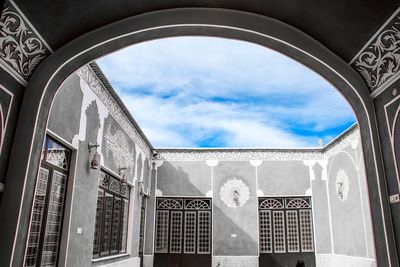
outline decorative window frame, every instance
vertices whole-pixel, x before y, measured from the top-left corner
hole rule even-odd
[[[106,187],[101,184],[101,178],[103,173],[108,176],[110,181],[121,182],[122,178],[106,167],[102,165],[98,172],[98,190],[102,189],[104,193],[112,194],[114,199],[115,195],[120,198],[123,206],[124,198],[128,203],[127,208],[128,210],[125,233],[125,239],[126,237],[125,246],[125,250],[121,252],[119,247],[117,253],[111,253],[111,251],[112,225],[110,231],[110,247],[109,249],[110,253],[105,255],[101,255],[101,243],[103,235],[102,228],[99,238],[99,251],[97,256],[92,252],[92,262],[96,262],[124,256],[130,255],[131,249],[131,245],[129,241],[131,239],[132,235],[133,215],[132,217],[133,210],[132,210],[134,198],[133,195],[134,189],[134,185],[127,183],[126,185],[129,196],[123,195],[120,191],[120,193],[114,192],[109,188],[110,184]],[[118,235],[120,235],[123,230],[119,228]],[[104,223],[104,215],[101,222],[102,226]],[[118,240],[118,246],[122,245],[121,244],[121,240]],[[123,220],[118,223],[123,225]],[[123,219],[123,211],[120,216]],[[97,214],[97,204],[96,206],[96,216]],[[113,209],[112,215],[114,212],[114,206]],[[120,185],[120,190],[121,192],[121,183]],[[94,227],[94,233],[96,230]],[[93,237],[93,243],[94,241],[94,235]],[[104,213],[104,206],[103,211]]]

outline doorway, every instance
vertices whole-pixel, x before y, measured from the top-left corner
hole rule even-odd
[[[313,236],[313,222],[311,201],[311,197],[300,196],[298,197],[265,197],[259,198],[259,225],[260,251],[259,266],[296,266],[298,261],[304,262],[306,266],[315,267],[315,254]]]
[[[204,267],[211,266],[211,225],[212,219],[211,202],[211,198],[157,198],[156,215],[155,246],[154,267],[174,266],[175,267],[195,266]]]

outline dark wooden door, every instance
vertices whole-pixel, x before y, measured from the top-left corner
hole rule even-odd
[[[157,198],[155,245],[155,252],[154,267],[185,267],[189,266],[194,267],[198,266],[204,267],[211,266],[211,222],[212,218],[211,209],[211,199],[199,198]]]
[[[311,204],[311,197],[300,196],[302,197],[281,197],[259,198],[259,225],[260,251],[259,266],[290,267],[295,267],[298,261],[302,261],[308,267],[315,267],[315,257],[313,237],[313,228]]]

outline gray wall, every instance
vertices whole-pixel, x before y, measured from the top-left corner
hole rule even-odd
[[[331,228],[333,245],[331,253],[339,255],[344,255],[371,259],[375,259],[374,240],[372,228],[370,204],[367,183],[364,160],[362,150],[361,141],[358,137],[354,138],[344,137],[343,141],[345,145],[339,150],[332,147],[327,160],[328,199],[332,230]],[[342,191],[344,197],[341,197],[340,190],[342,181],[345,181],[342,188],[346,188]]]
[[[207,165],[205,161],[166,161],[157,169],[157,189],[161,191],[164,196],[205,196],[208,191],[211,191],[211,167]]]
[[[326,254],[332,253],[332,243],[330,229],[329,202],[328,204],[327,183],[323,178],[323,167],[319,163],[315,163],[312,167],[312,171],[314,172],[315,178],[312,182],[313,209],[314,217],[314,227],[316,247],[316,252]]]
[[[213,196],[213,255],[230,255],[234,256],[247,255],[258,255],[258,232],[257,225],[258,211],[257,207],[258,203],[257,197],[256,170],[249,162],[220,162],[214,167]],[[234,208],[228,206],[221,200],[220,191],[225,183],[233,179],[239,179],[247,186],[250,192],[250,196],[248,201],[243,206]]]
[[[73,137],[79,133],[79,129],[81,117],[81,110],[83,98],[83,94],[80,88],[80,79],[78,75],[72,74],[70,78],[69,78],[58,92],[53,102],[51,112],[49,118],[48,125],[48,129],[56,133],[61,137],[72,144]],[[93,140],[96,141],[97,137],[97,132],[96,134],[96,138]]]
[[[138,179],[144,181],[146,192],[149,188],[150,162],[148,158],[106,108],[102,102],[91,92],[89,87],[85,86],[79,75],[73,74],[64,83],[56,95],[50,115],[48,128],[71,146],[76,146],[73,152],[77,159],[73,164],[75,173],[71,172],[69,176],[69,189],[67,202],[69,214],[65,214],[63,239],[68,238],[68,252],[65,257],[68,266],[98,266],[132,258],[138,257],[140,215],[141,201],[139,196],[137,183]],[[128,242],[130,247],[130,255],[114,259],[102,260],[92,263],[93,236],[94,232],[99,178],[100,170],[89,169],[89,158],[88,143],[100,143],[99,151],[102,156],[101,165],[118,175],[120,167],[127,167],[126,174],[129,182],[134,184],[131,191],[130,208],[130,214],[131,220],[129,225],[131,238]],[[77,234],[77,228],[82,228],[82,234]],[[85,125],[86,129],[79,129]]]
[[[258,166],[258,187],[266,196],[275,195],[304,195],[307,190],[311,188],[310,179],[309,168],[301,161],[263,161],[262,165]]]
[[[215,166],[211,167],[206,164],[207,156],[198,151],[190,151],[182,152],[177,156],[180,160],[168,160],[168,152],[165,160],[157,160],[157,188],[163,196],[204,196],[209,189],[208,181],[212,180],[213,218],[213,256],[258,256],[258,209],[257,200],[259,196],[311,195],[313,208],[315,247],[317,258],[321,255],[321,259],[325,259],[329,255],[331,262],[343,262],[343,256],[350,256],[351,261],[362,265],[366,262],[373,262],[375,257],[374,242],[365,167],[359,134],[357,126],[331,144],[316,157],[293,158],[288,150],[283,158],[291,158],[276,160],[273,156],[269,159],[252,161],[243,159],[238,161],[219,160]],[[231,179],[238,179],[244,182],[250,193],[249,201],[242,207],[231,208],[222,200],[220,192],[224,184]],[[344,173],[348,182],[348,191],[344,200],[338,198],[337,177],[339,172]],[[209,155],[209,159],[215,159],[218,152],[214,155]],[[194,161],[193,158],[205,158]],[[147,251],[152,254],[152,248]],[[197,156],[190,155],[198,152]]]

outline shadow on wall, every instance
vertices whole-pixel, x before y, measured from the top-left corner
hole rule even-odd
[[[254,240],[246,231],[232,220],[223,210],[219,208],[213,203],[213,218],[219,218],[213,221],[214,225],[213,229],[218,229],[218,233],[213,233],[213,251],[215,256],[224,256],[228,255],[235,256],[242,256],[234,252],[239,251],[257,251],[258,247],[258,240]],[[243,219],[250,220],[257,220],[257,216],[253,218],[249,217]]]
[[[330,229],[329,207],[328,202],[327,186],[326,181],[322,179],[322,174],[323,168],[319,163],[315,163],[312,168],[314,172],[315,176],[315,180],[312,181],[313,204],[314,218],[314,228],[316,243],[316,249],[320,253],[331,253],[332,249],[331,237],[329,229]]]
[[[58,91],[53,103],[49,117],[48,128],[49,129],[63,138],[69,142],[72,142],[74,136],[79,133],[80,120],[85,118],[81,118],[81,111],[83,99],[83,93],[80,86],[80,78],[76,74],[72,74],[67,80]],[[90,123],[89,118],[87,123]]]
[[[158,168],[157,189],[162,191],[163,195],[170,196],[204,196],[208,190],[205,192],[199,188],[193,183],[191,178],[190,180],[191,173],[189,173],[181,166],[175,166],[169,162],[165,162]],[[207,175],[203,179],[211,178],[211,170],[209,174],[204,174]],[[211,185],[209,189],[211,191]],[[194,181],[197,179],[193,179]]]

